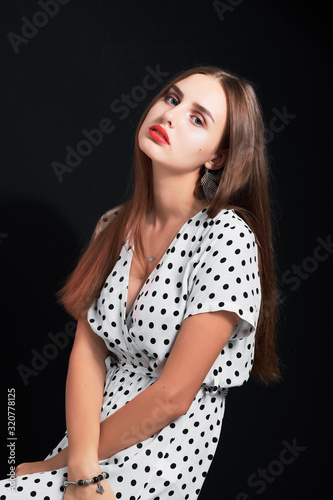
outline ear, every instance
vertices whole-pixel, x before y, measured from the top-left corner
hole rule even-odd
[[[212,170],[217,170],[223,167],[224,164],[227,158],[228,153],[228,149],[226,149],[212,159],[206,162],[205,163],[204,165],[207,169]]]

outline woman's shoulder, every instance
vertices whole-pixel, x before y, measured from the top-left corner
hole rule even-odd
[[[237,213],[234,209],[227,209],[222,209],[215,217],[211,219],[212,222],[216,227],[219,226],[225,230],[235,230],[233,229],[244,231],[250,235],[254,235],[249,225],[244,218]]]
[[[213,218],[206,217],[204,224],[205,229],[203,235],[203,239],[209,243],[209,248],[216,249],[215,247],[222,248],[222,247],[231,252],[232,252],[235,246],[238,248],[245,248],[249,249],[257,246],[256,237],[247,221],[232,208],[220,210]]]
[[[103,214],[99,219],[96,225],[93,235],[94,238],[98,236],[113,219],[118,215],[122,205],[118,205],[118,206],[112,208],[103,213]]]

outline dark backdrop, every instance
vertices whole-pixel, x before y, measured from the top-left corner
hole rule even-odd
[[[15,389],[16,426],[15,463],[43,459],[62,437],[65,428],[64,391],[67,364],[73,337],[72,319],[56,304],[54,294],[72,267],[102,213],[125,199],[131,164],[136,123],[151,98],[174,73],[197,64],[214,64],[235,71],[256,83],[265,114],[267,143],[274,180],[274,200],[276,216],[276,245],[282,306],[279,327],[279,352],[284,366],[282,383],[267,389],[253,381],[229,393],[220,445],[199,500],[218,499],[235,500],[323,498],[327,475],[325,461],[330,448],[327,424],[330,368],[330,273],[333,252],[330,204],[331,90],[330,86],[329,15],[324,3],[249,0],[203,1],[128,1],[119,3],[103,0],[10,0],[2,3],[1,28],[1,125],[1,208],[0,212],[1,306],[1,478],[8,474],[7,389]]]

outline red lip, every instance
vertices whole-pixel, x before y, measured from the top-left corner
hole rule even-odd
[[[161,126],[157,124],[150,127],[149,128],[149,132],[152,137],[156,140],[161,143],[170,145],[170,143],[168,135],[165,129]]]

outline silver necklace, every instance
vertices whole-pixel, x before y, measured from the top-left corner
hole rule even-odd
[[[162,246],[159,250],[155,256],[149,255],[147,255],[147,260],[150,262],[154,261],[159,255],[161,251],[164,247],[166,243],[173,234],[175,231],[175,230],[179,224],[187,219],[189,219],[188,218],[195,208],[192,208],[188,214],[180,221],[174,226],[171,232],[168,236],[166,240],[164,242]],[[146,254],[148,254],[147,248],[147,223],[146,221],[145,230],[145,238]]]

